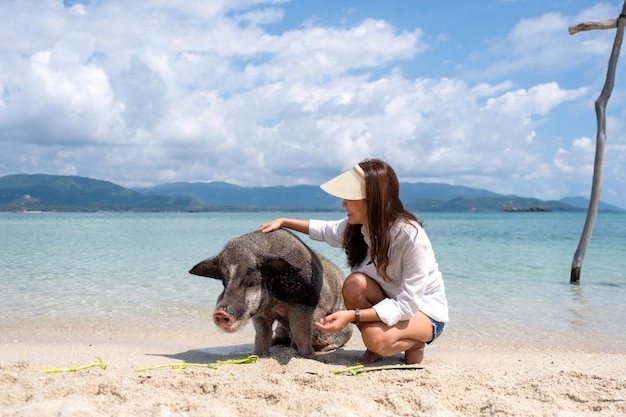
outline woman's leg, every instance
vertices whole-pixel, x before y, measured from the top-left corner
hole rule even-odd
[[[345,305],[347,309],[353,309],[357,308],[362,309],[369,308],[386,297],[386,295],[381,288],[376,282],[366,275],[361,273],[353,273],[348,276],[344,282],[342,290]],[[370,364],[382,359],[382,355],[373,352],[368,347],[358,362],[365,364]],[[361,331],[363,323],[356,325]]]
[[[361,359],[361,363],[372,363],[381,359],[383,355],[393,355],[405,351],[405,363],[410,364],[421,363],[423,359],[423,351],[426,342],[432,341],[433,335],[432,324],[430,318],[421,312],[412,318],[398,323],[392,326],[388,326],[382,322],[373,322],[361,323],[357,325],[361,332],[362,338],[367,350]],[[362,273],[352,273],[346,279],[343,286],[343,295],[346,308],[351,309],[358,308],[362,309],[369,308],[386,298],[386,294],[373,279]]]
[[[432,323],[429,317],[419,311],[416,315],[409,320],[399,322],[392,326],[388,326],[381,322],[364,323],[360,328],[363,340],[368,349],[381,355],[394,355],[405,351],[405,363],[410,364],[418,364],[422,362],[423,358],[423,352],[426,342],[430,342],[433,338],[433,332]]]

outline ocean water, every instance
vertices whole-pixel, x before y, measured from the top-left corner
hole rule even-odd
[[[188,270],[199,261],[218,252],[229,239],[254,230],[263,222],[281,216],[304,218],[339,219],[344,213],[91,213],[87,214],[43,213],[34,214],[0,213],[0,331],[13,337],[15,331],[44,333],[59,323],[69,339],[86,330],[95,334],[126,326],[128,334],[149,336],[152,331],[177,337],[178,332],[214,329],[211,317],[213,307],[222,288],[218,281],[188,274]],[[450,308],[451,322],[439,343],[459,346],[544,348],[626,352],[626,214],[599,214],[583,264],[580,285],[569,285],[571,264],[585,220],[585,213],[523,213],[455,214],[425,213],[420,215],[433,244],[445,281]],[[342,251],[303,236],[303,240],[347,272]]]

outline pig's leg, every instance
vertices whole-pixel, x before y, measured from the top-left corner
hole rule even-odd
[[[252,319],[254,325],[255,331],[255,338],[254,349],[253,354],[261,356],[268,356],[271,343],[272,339],[272,328],[273,320],[271,320],[265,316],[262,315],[258,316],[254,316]]]
[[[289,327],[292,338],[292,342],[294,342],[297,347],[298,354],[303,357],[308,358],[315,358],[316,354],[311,342],[313,327],[313,318],[314,308],[312,307],[301,305],[293,305],[290,310],[289,315]]]
[[[288,331],[283,324],[279,322],[274,330],[274,336],[272,340],[272,346],[276,345],[285,346],[291,346],[291,337]]]

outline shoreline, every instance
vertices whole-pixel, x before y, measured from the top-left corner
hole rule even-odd
[[[143,345],[146,340],[156,344],[172,347],[182,343],[213,348],[221,346],[237,346],[252,345],[254,338],[254,329],[251,322],[246,323],[238,332],[228,334],[215,326],[209,313],[199,313],[171,316],[162,315],[149,318],[89,317],[3,319],[0,323],[0,347],[13,343],[67,343],[99,341],[121,342],[131,345]],[[441,347],[456,349],[474,349],[504,351],[516,351],[521,350],[531,352],[556,351],[576,353],[605,354],[626,354],[626,334],[616,334],[611,339],[590,336],[585,342],[581,342],[580,332],[557,332],[540,334],[514,328],[507,328],[507,331],[481,328],[481,333],[456,321],[448,326],[429,350],[436,350]],[[357,328],[348,344],[354,346],[363,346]]]
[[[407,416],[422,415],[445,416],[488,415],[506,416],[553,415],[583,416],[592,413],[601,416],[626,415],[626,352],[585,352],[583,342],[578,350],[566,350],[561,347],[547,348],[508,346],[473,346],[458,342],[445,332],[427,351],[423,369],[390,369],[353,376],[344,374],[336,375],[329,371],[356,365],[364,347],[357,332],[344,348],[317,356],[316,360],[299,358],[291,348],[272,347],[270,355],[250,364],[224,365],[217,368],[172,368],[135,372],[137,368],[185,363],[211,364],[219,360],[246,358],[252,351],[253,329],[249,326],[234,334],[224,334],[209,322],[195,325],[161,329],[128,327],[123,329],[86,326],[71,332],[62,325],[47,331],[45,327],[13,329],[2,326],[0,345],[0,416],[219,416],[311,416]],[[95,362],[100,356],[108,368],[92,368],[75,372],[44,374],[41,369],[77,367]],[[370,366],[400,365],[402,355],[395,355]]]

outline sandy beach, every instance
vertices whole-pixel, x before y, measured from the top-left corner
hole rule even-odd
[[[211,365],[224,360],[246,358],[252,351],[252,330],[250,326],[235,334],[220,333],[205,323],[195,328],[153,328],[125,331],[113,327],[29,326],[1,326],[3,334],[0,346],[0,416],[378,416],[607,416],[626,415],[626,354],[622,352],[584,352],[584,342],[578,350],[515,347],[467,346],[445,333],[427,353],[422,369],[394,369],[374,370],[356,375],[331,373],[356,365],[363,349],[358,332],[343,349],[318,356],[317,360],[298,358],[290,348],[273,347],[270,356],[252,363],[218,365],[215,369],[207,367],[163,368],[136,372],[137,368],[186,363]],[[97,362],[96,356],[101,358],[107,369],[96,367],[73,372],[41,373],[44,369],[77,367]],[[387,358],[371,366],[392,366],[401,364],[401,356]]]

